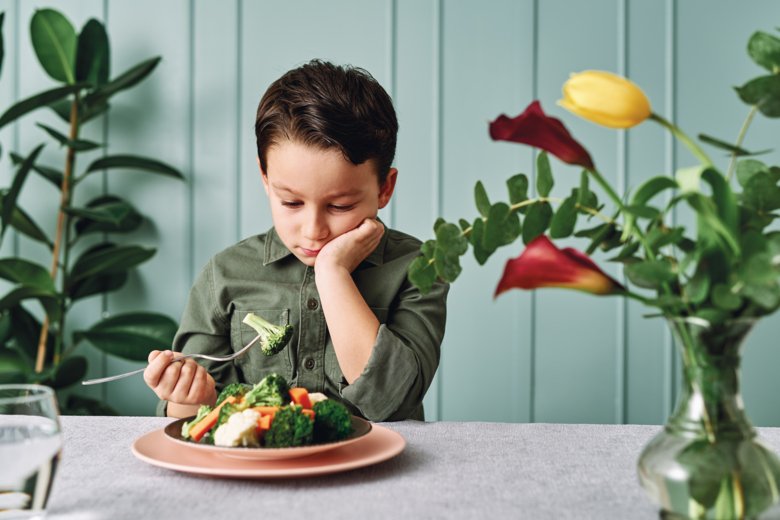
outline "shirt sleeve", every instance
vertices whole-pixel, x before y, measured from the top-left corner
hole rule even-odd
[[[390,310],[386,323],[381,324],[371,355],[363,372],[352,384],[341,388],[342,397],[358,408],[367,419],[374,421],[401,420],[409,418],[421,406],[422,400],[431,383],[439,363],[441,343],[444,335],[446,318],[446,299],[450,285],[438,282],[428,294],[422,295],[419,290],[407,281],[403,285],[394,305]]]
[[[198,353],[220,356],[232,354],[229,319],[217,300],[213,272],[213,259],[205,267],[199,274],[192,286],[178,330],[174,338],[172,351],[186,353]],[[227,384],[238,381],[238,375],[234,363],[221,363],[204,360],[198,360],[209,372],[215,380],[218,393]],[[160,401],[157,407],[157,414],[165,417],[167,410],[167,401]]]

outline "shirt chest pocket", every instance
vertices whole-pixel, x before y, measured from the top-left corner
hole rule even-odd
[[[259,344],[251,348],[243,355],[235,360],[234,363],[240,374],[241,379],[246,383],[255,384],[268,374],[277,373],[289,381],[292,379],[292,369],[291,346],[297,342],[298,331],[294,331],[293,336],[285,347],[275,355],[267,356],[262,352]],[[290,309],[243,309],[234,311],[231,321],[231,345],[235,352],[251,341],[258,335],[254,329],[242,321],[248,313],[252,313],[275,325],[285,325],[289,324]]]

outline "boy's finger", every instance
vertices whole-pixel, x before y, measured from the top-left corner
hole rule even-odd
[[[152,359],[150,353],[150,360],[148,365],[144,372],[144,379],[148,386],[154,389],[159,383],[163,373],[173,358],[171,351],[159,351]]]
[[[171,393],[171,399],[177,402],[186,402],[194,379],[197,373],[197,365],[193,361],[189,360],[181,363],[179,374],[174,387]]]

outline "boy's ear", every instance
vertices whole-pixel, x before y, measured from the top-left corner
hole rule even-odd
[[[394,191],[397,178],[398,170],[391,167],[382,186],[380,186],[378,206],[380,210],[385,207],[389,202]]]
[[[267,195],[269,191],[268,180],[266,173],[263,170],[260,163],[259,157],[256,157],[257,164],[261,174],[261,179]]]

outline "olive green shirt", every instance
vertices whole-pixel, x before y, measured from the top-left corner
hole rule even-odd
[[[423,295],[407,281],[407,267],[419,255],[420,241],[408,235],[387,228],[377,248],[351,273],[356,286],[381,324],[364,372],[349,385],[341,372],[321,307],[313,269],[300,262],[286,247],[272,228],[268,233],[248,238],[215,255],[200,273],[193,286],[173,345],[175,352],[229,355],[256,337],[256,331],[241,321],[250,311],[273,323],[294,325],[294,335],[286,347],[275,356],[265,356],[259,348],[253,348],[233,362],[215,363],[199,360],[215,379],[218,391],[231,382],[256,383],[273,371],[285,377],[292,386],[300,386],[342,401],[353,413],[374,421],[424,419],[422,401],[439,364],[441,344],[445,329],[447,284],[437,284],[429,294]],[[163,400],[157,411],[164,416],[166,404]]]

